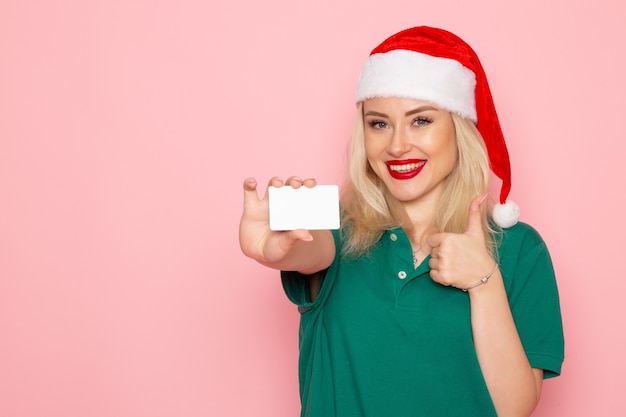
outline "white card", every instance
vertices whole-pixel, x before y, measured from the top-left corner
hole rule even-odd
[[[270,229],[276,231],[292,230],[297,229],[322,230],[339,229],[340,223],[338,185],[318,185],[312,188],[302,187],[295,189],[290,186],[274,187],[269,187],[269,207]]]

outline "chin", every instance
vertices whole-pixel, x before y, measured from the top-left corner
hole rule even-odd
[[[405,190],[399,190],[389,189],[390,194],[397,200],[402,203],[409,202],[413,201],[419,198],[422,194],[420,193],[412,192]]]

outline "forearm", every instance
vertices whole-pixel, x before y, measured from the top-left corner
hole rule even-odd
[[[279,270],[296,271],[306,274],[312,274],[328,267],[333,261],[335,254],[334,240],[330,231],[324,230],[322,231],[312,231],[310,232],[313,237],[312,241],[298,241],[290,247],[286,255],[279,260],[269,260],[265,257],[256,260],[267,267]]]
[[[537,405],[541,389],[541,374],[533,370],[528,360],[519,337],[511,312],[500,272],[496,271],[487,283],[474,288],[469,291],[470,297],[473,334],[477,355],[485,380],[499,417],[526,417],[530,415]]]

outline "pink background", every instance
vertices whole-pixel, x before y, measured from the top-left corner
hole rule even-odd
[[[566,337],[566,360],[561,378],[545,382],[543,400],[535,416],[625,416],[624,266],[625,144],[623,130],[626,63],[626,4],[623,0],[503,2],[499,0],[451,1],[362,0],[299,2],[291,0],[248,1],[214,0],[0,0],[0,417],[296,416],[299,408],[296,370],[298,313],[283,295],[277,275],[241,255],[237,239],[244,176],[255,175],[264,184],[272,174],[314,176],[321,184],[339,181],[354,114],[353,93],[361,64],[371,49],[391,33],[424,23],[453,30],[475,47],[487,71],[512,157],[514,199],[522,206],[522,219],[539,229],[552,251],[560,287]]]

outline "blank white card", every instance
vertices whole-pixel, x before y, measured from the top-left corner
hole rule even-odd
[[[270,230],[281,231],[298,229],[319,230],[339,229],[340,225],[339,194],[337,185],[318,185],[312,188],[302,187],[295,189],[289,186],[275,187],[269,187],[269,206]]]

